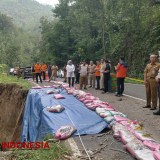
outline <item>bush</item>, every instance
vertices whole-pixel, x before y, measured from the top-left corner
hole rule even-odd
[[[0,64],[0,74],[5,73],[7,73],[8,67],[6,64]]]

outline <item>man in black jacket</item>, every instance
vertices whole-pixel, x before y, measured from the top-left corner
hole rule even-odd
[[[108,85],[109,83],[108,82],[110,78],[110,66],[108,60],[105,60],[106,65],[105,69],[103,73],[104,79],[104,92],[103,90],[102,94],[106,94],[104,93],[108,92]]]

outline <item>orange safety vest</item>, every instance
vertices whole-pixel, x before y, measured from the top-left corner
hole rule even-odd
[[[41,71],[41,65],[39,64],[35,64],[34,68],[35,72],[36,73],[40,73]]]
[[[100,71],[101,65],[97,65],[95,69],[96,70],[95,73],[96,76],[100,76]]]
[[[123,66],[124,65],[118,64],[117,66],[117,70],[116,77],[119,78],[125,78],[127,73],[128,68]]]
[[[47,70],[47,66],[48,65],[44,64],[41,66],[41,70],[45,72]]]

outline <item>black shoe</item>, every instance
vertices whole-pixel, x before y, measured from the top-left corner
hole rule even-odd
[[[99,88],[95,88],[95,90],[99,90]]]
[[[147,106],[143,106],[143,108],[151,108],[151,106],[149,105],[145,105]]]
[[[150,108],[150,110],[156,110],[156,108]]]
[[[153,115],[160,115],[160,108],[157,112],[153,112]]]
[[[89,86],[90,89],[92,86]]]
[[[87,90],[86,86],[84,89]]]

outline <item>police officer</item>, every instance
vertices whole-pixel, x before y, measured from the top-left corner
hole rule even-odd
[[[150,57],[150,63],[148,64],[147,65],[144,71],[144,81],[146,89],[147,104],[142,108],[150,108],[150,110],[156,110],[157,106],[157,91],[158,85],[155,79],[155,78],[158,74],[159,67],[159,63],[157,61],[157,56],[153,54]],[[151,107],[151,103],[152,101],[152,105]]]

